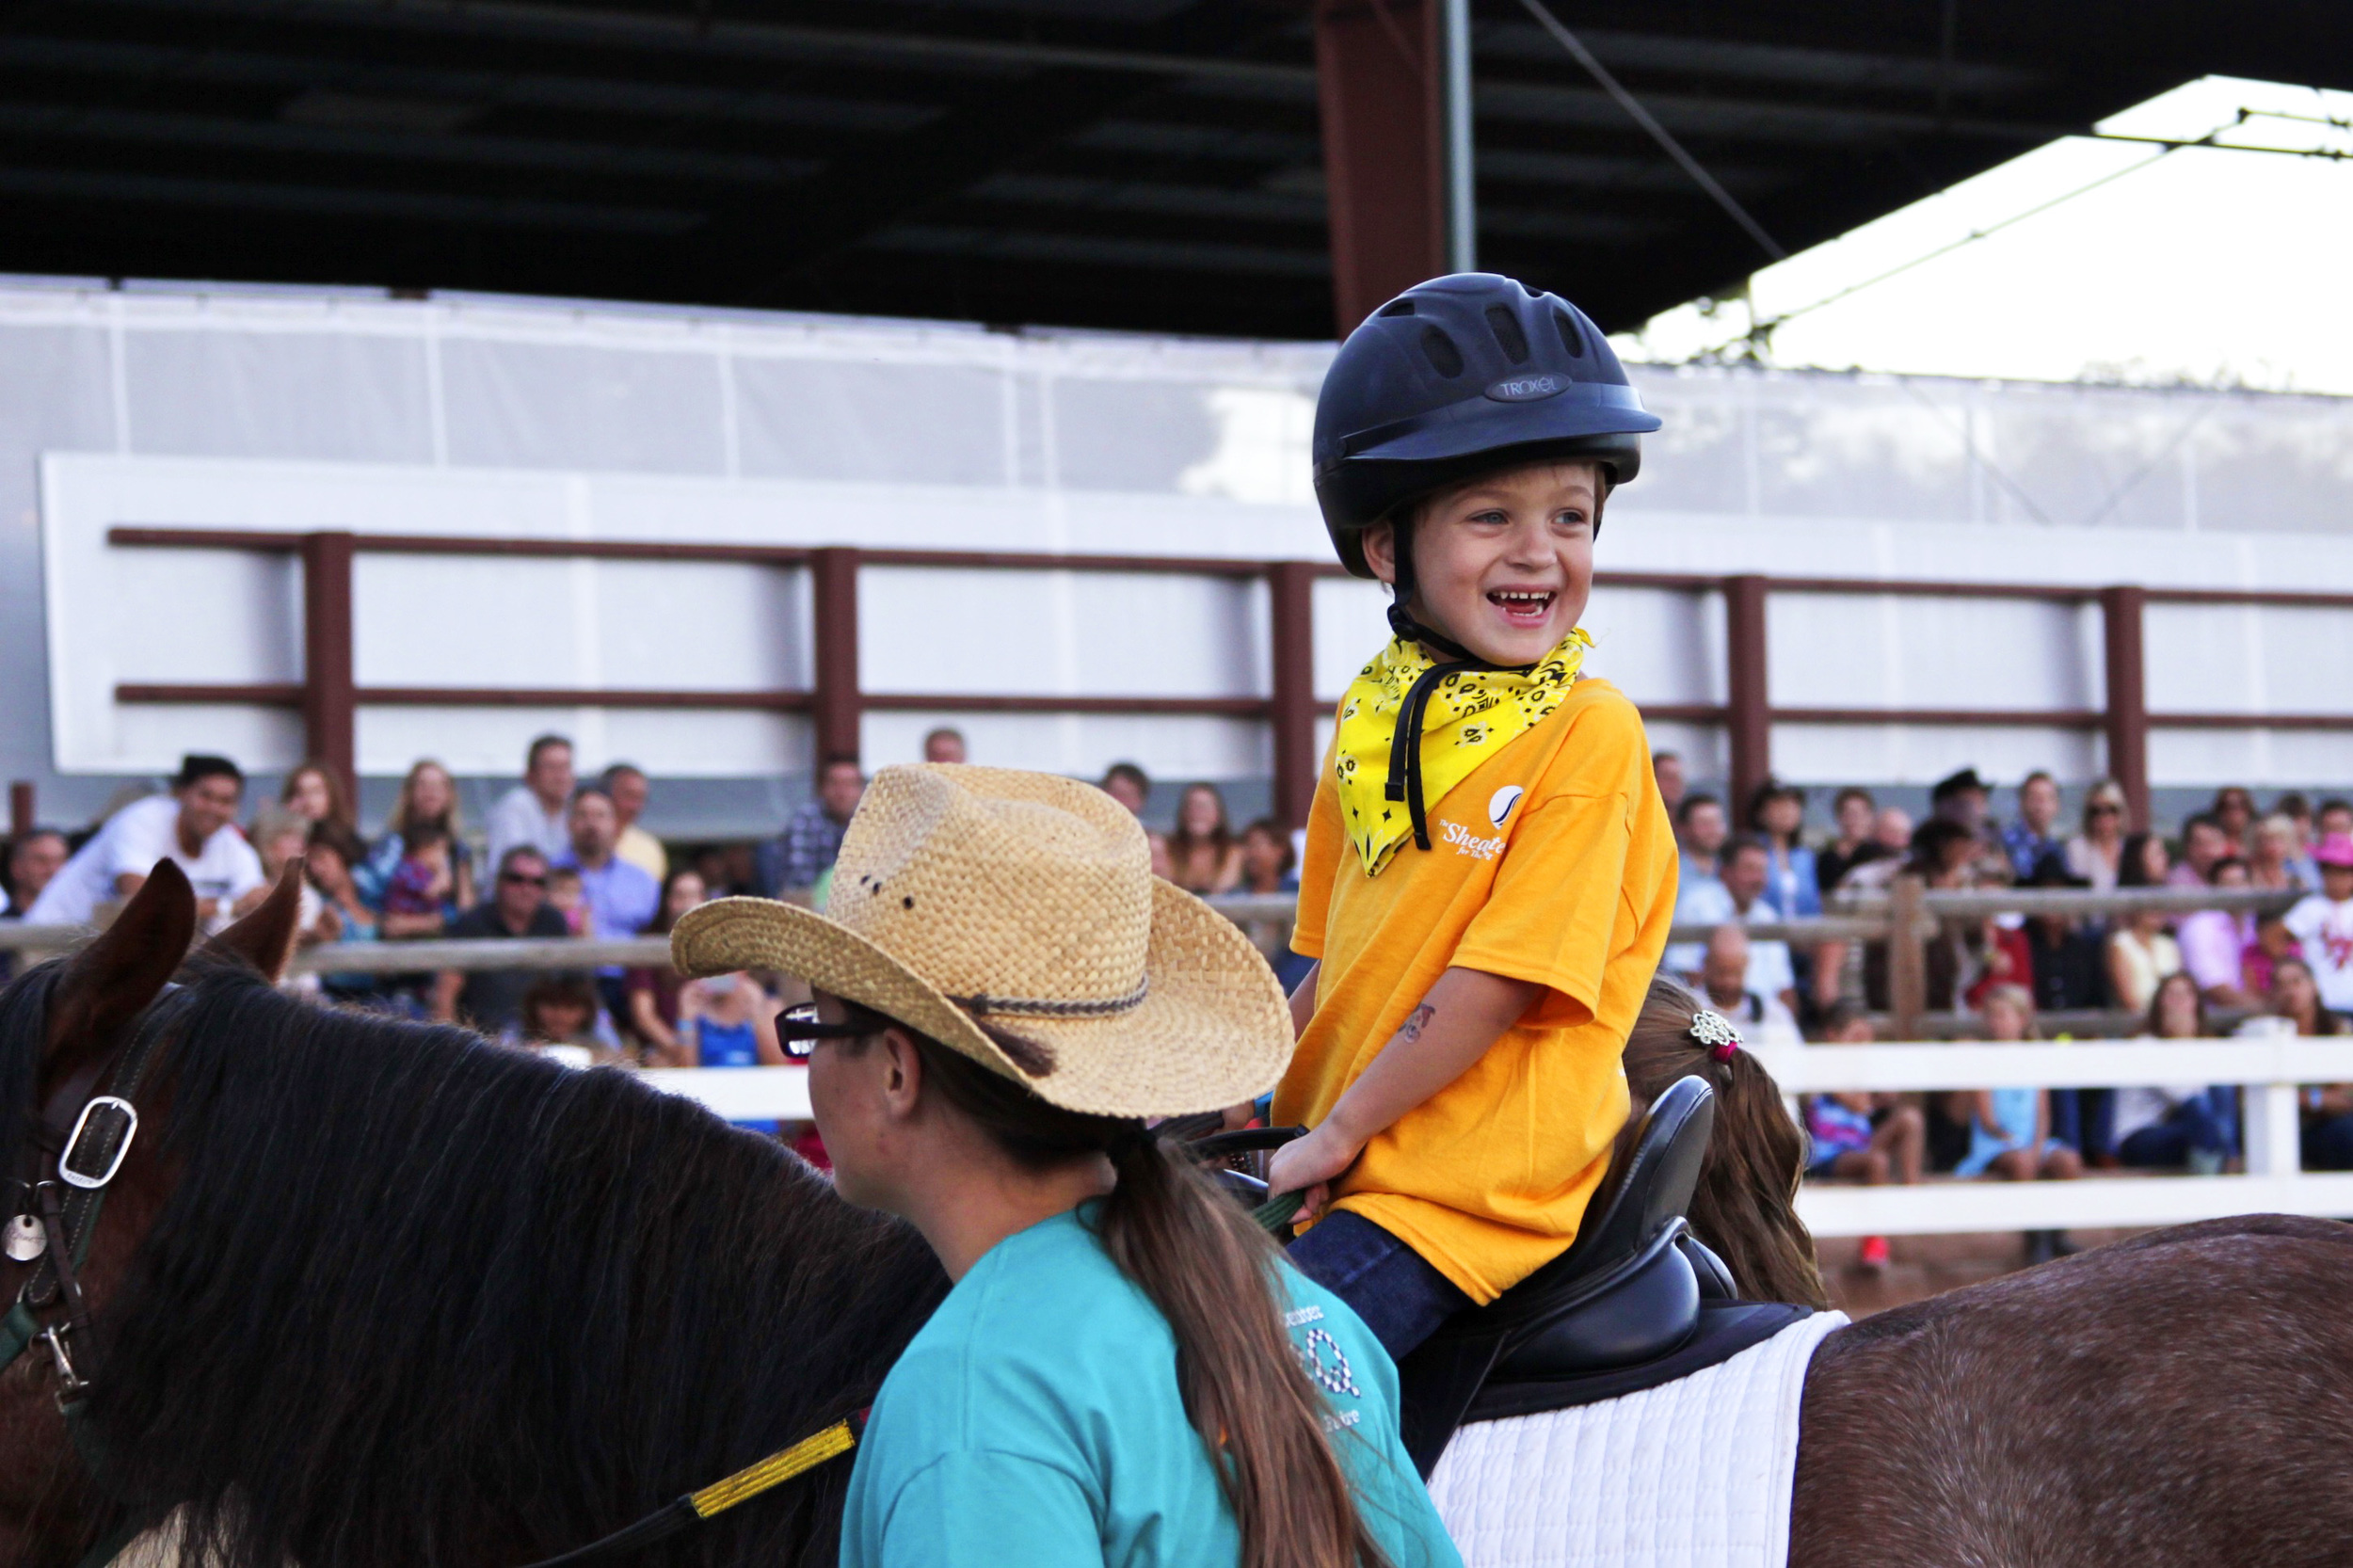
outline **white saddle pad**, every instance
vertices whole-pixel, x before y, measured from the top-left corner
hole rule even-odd
[[[1429,1488],[1467,1568],[1785,1568],[1805,1369],[1821,1340],[1849,1321],[1843,1313],[1811,1315],[1716,1367],[1646,1392],[1567,1410],[1465,1425],[1446,1449]]]

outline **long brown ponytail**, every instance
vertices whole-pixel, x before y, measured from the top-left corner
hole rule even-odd
[[[1715,1125],[1688,1218],[1696,1236],[1724,1259],[1743,1298],[1828,1307],[1811,1235],[1796,1214],[1794,1202],[1805,1153],[1804,1135],[1789,1116],[1777,1083],[1752,1053],[1740,1048],[1722,1061],[1689,1032],[1702,1001],[1673,978],[1656,976],[1623,1055],[1633,1106],[1622,1144],[1628,1142],[1642,1111],[1673,1081],[1689,1074],[1703,1077],[1717,1090]]]
[[[1099,1231],[1110,1256],[1160,1310],[1176,1340],[1178,1383],[1187,1413],[1208,1449],[1240,1527],[1241,1568],[1386,1568],[1386,1558],[1364,1524],[1324,1427],[1329,1407],[1303,1367],[1281,1317],[1286,1304],[1274,1291],[1276,1247],[1241,1208],[1137,1121],[1064,1112],[943,1046],[917,1035],[926,1081],[1018,1162],[1042,1169],[1099,1153],[1109,1156],[1118,1179],[1100,1210]]]

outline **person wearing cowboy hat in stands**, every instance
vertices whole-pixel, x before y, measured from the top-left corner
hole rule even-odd
[[[1100,790],[1051,776],[957,765],[905,765],[878,772],[845,831],[826,915],[757,898],[718,900],[679,918],[672,960],[683,975],[767,968],[808,981],[816,1000],[778,1021],[786,1053],[808,1061],[810,1101],[843,1198],[908,1219],[936,1251],[954,1288],[886,1379],[857,1451],[841,1529],[843,1568],[907,1564],[1248,1564],[1250,1568],[1460,1567],[1401,1440],[1396,1368],[1345,1304],[1292,1270],[1247,1213],[1151,1131],[1151,1118],[1223,1109],[1271,1088],[1291,1054],[1285,998],[1241,930],[1152,872],[1144,829]]]

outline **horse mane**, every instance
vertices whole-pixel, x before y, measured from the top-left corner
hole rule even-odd
[[[1743,1298],[1828,1308],[1828,1300],[1810,1234],[1795,1211],[1794,1201],[1803,1166],[1806,1139],[1789,1114],[1777,1083],[1751,1052],[1739,1050],[1721,1063],[1689,1032],[1702,1001],[1673,978],[1656,975],[1623,1055],[1633,1105],[1612,1160],[1622,1170],[1643,1112],[1670,1084],[1688,1075],[1701,1076],[1717,1091],[1714,1126],[1688,1218],[1694,1235],[1724,1259]]]
[[[157,1096],[170,1192],[100,1323],[100,1368],[89,1408],[107,1492],[140,1519],[184,1505],[184,1560],[215,1568],[514,1565],[578,1547],[871,1403],[889,1365],[945,1292],[945,1277],[912,1229],[840,1202],[829,1183],[783,1147],[614,1070],[577,1072],[463,1032],[317,1007],[285,997],[243,965],[200,957],[183,975]],[[832,1563],[850,1465],[832,1463],[632,1561],[637,1564]],[[17,1077],[18,1030],[0,1027],[0,1073]]]

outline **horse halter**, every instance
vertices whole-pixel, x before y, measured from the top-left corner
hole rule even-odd
[[[166,1027],[179,1008],[150,1007],[120,1045],[88,1063],[47,1096],[27,1130],[18,1173],[7,1179],[15,1213],[0,1227],[0,1251],[8,1266],[30,1267],[0,1327],[0,1368],[11,1364],[37,1341],[49,1351],[59,1383],[55,1397],[59,1409],[70,1414],[88,1389],[90,1380],[75,1365],[69,1339],[88,1357],[91,1313],[77,1274],[86,1258],[108,1189],[121,1170],[139,1127],[135,1096]]]

